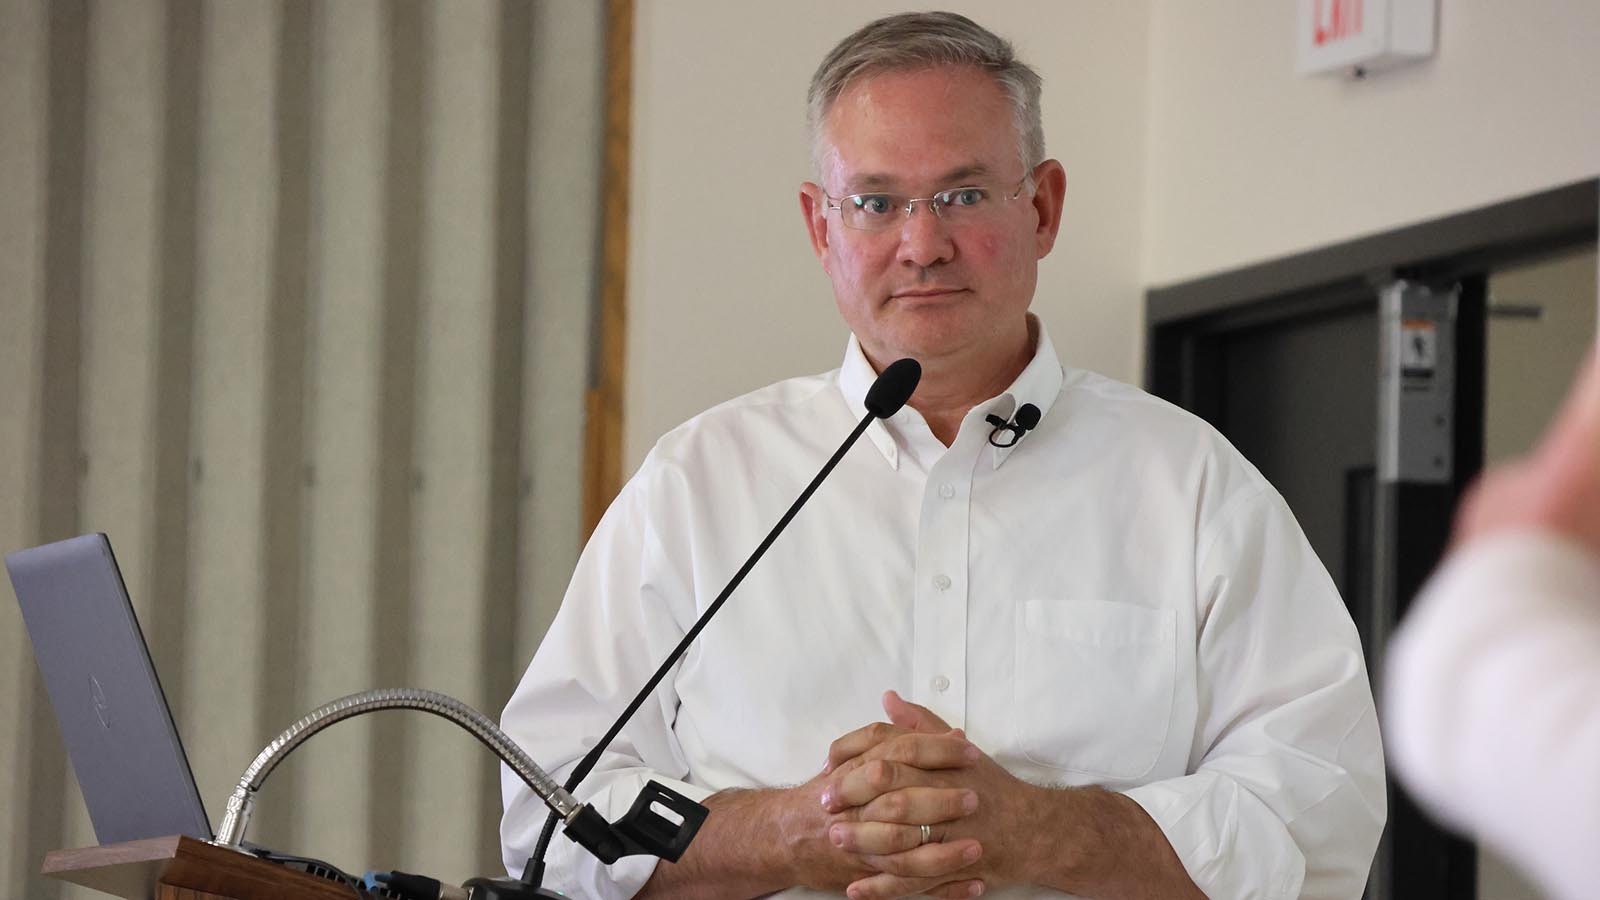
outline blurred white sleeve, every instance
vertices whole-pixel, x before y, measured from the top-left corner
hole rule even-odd
[[[1384,718],[1391,762],[1416,797],[1447,822],[1503,850],[1559,898],[1593,897],[1600,888],[1600,560],[1579,546],[1554,535],[1524,532],[1479,539],[1451,556],[1423,589],[1390,647],[1386,667]]]

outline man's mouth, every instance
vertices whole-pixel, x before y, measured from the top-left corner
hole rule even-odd
[[[951,287],[918,287],[918,288],[896,291],[891,296],[897,299],[918,299],[943,297],[963,292],[965,288]]]

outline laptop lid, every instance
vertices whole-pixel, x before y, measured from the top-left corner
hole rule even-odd
[[[190,768],[108,540],[103,534],[91,534],[10,554],[5,559],[32,645],[99,843],[105,844],[177,834],[210,840],[212,832]]]

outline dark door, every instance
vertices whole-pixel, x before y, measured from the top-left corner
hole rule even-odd
[[[1348,603],[1368,590],[1370,549],[1359,544],[1370,533],[1370,503],[1376,444],[1377,350],[1378,321],[1375,302],[1218,335],[1221,387],[1218,408],[1212,421],[1283,495]]]

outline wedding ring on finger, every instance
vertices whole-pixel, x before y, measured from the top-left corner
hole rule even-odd
[[[920,838],[919,845],[929,843],[932,839],[932,831],[930,825],[924,824],[920,826]]]

